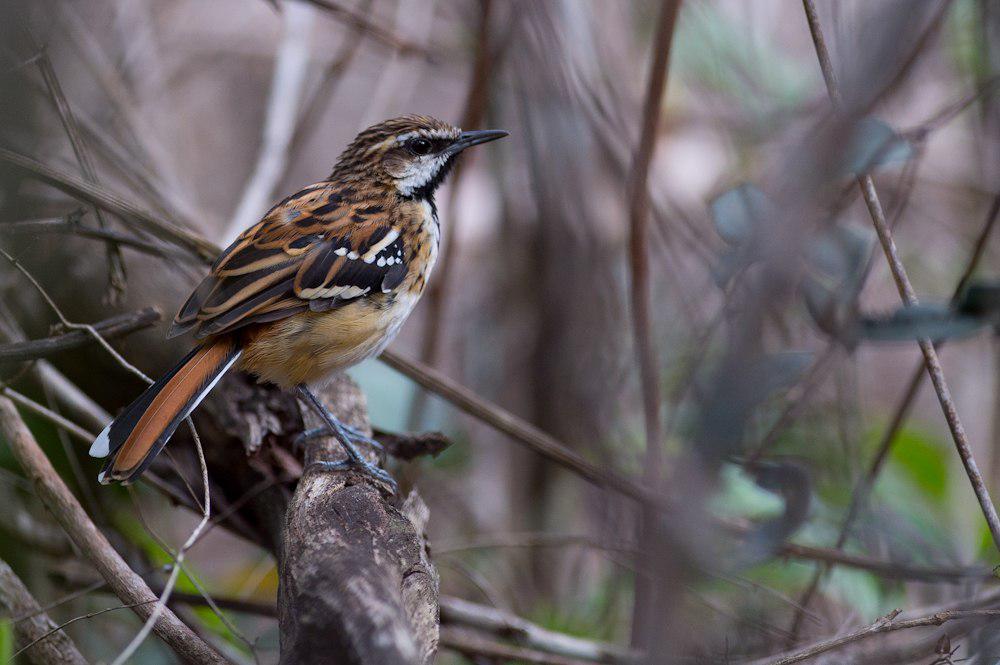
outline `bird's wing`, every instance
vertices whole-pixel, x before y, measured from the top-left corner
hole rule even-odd
[[[369,203],[344,200],[335,187],[327,183],[319,183],[294,194],[272,208],[262,220],[239,236],[217,259],[209,274],[192,294],[175,318],[169,337],[194,329],[197,338],[226,333],[251,324],[277,320],[308,309],[323,311],[374,293],[389,292],[403,281],[406,273],[405,256],[400,229],[394,226],[381,206]]]

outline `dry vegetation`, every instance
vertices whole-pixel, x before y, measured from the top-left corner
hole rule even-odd
[[[9,0],[0,7],[0,497],[0,658],[19,662],[450,663],[995,663],[1000,657],[1000,523],[990,493],[1000,494],[1000,290],[996,225],[1000,200],[1000,6],[991,0],[713,0],[604,2],[599,0]],[[304,422],[293,396],[229,377],[139,483],[129,488],[99,486],[86,446],[116,411],[186,350],[187,340],[164,340],[164,325],[222,246],[281,196],[326,175],[345,143],[367,124],[408,112],[428,113],[470,128],[503,127],[511,139],[464,161],[438,199],[447,242],[430,290],[392,349],[334,384],[324,395],[337,413],[383,440],[402,491],[394,499],[336,474],[307,474],[292,441]]]

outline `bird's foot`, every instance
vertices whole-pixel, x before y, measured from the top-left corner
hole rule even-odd
[[[385,470],[369,462],[363,460],[359,461],[349,458],[335,462],[323,460],[317,460],[310,463],[307,468],[311,468],[315,467],[327,471],[343,471],[356,470],[388,486],[392,495],[398,493],[398,485],[391,475]]]
[[[386,451],[384,446],[379,442],[356,429],[338,421],[341,431],[346,438],[350,439],[352,443],[368,445],[379,454],[380,459],[384,461]],[[327,426],[323,426],[302,431],[293,441],[293,451],[298,454],[304,447],[306,443],[314,439],[328,437],[339,437],[337,432]]]
[[[364,458],[358,450],[355,443],[364,443],[372,446],[378,451],[384,451],[383,446],[354,428],[345,425],[339,421],[305,385],[298,386],[298,392],[322,419],[325,423],[325,427],[305,431],[295,440],[298,446],[310,439],[322,436],[334,436],[347,454],[348,459],[336,462],[324,461],[313,462],[308,466],[318,466],[323,469],[340,471],[352,468],[357,469],[366,475],[387,485],[394,495],[398,490],[397,484],[388,472]]]

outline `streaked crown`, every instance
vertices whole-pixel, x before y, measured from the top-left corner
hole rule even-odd
[[[449,123],[427,116],[407,115],[378,123],[361,132],[341,155],[331,176],[331,180],[351,180],[366,179],[383,183],[396,189],[399,194],[408,198],[429,199],[451,169],[457,157],[465,148],[506,136],[506,132],[493,130],[464,132]]]

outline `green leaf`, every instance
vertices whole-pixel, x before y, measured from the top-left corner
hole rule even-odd
[[[946,455],[948,451],[923,432],[905,427],[897,436],[891,452],[891,461],[906,477],[926,495],[937,501],[945,500],[948,488],[948,461]]]
[[[757,382],[758,394],[762,397],[766,397],[778,392],[783,392],[795,384],[811,364],[815,354],[808,351],[789,351],[771,354],[759,359],[751,370],[760,377]]]
[[[808,271],[801,285],[807,309],[819,328],[829,335],[841,335],[853,316],[857,295],[861,287],[867,263],[875,240],[874,235],[869,229],[853,225],[845,225],[831,228],[815,239],[808,250]]]
[[[937,340],[967,336],[973,334],[986,323],[980,318],[956,313],[948,305],[932,304],[901,307],[888,317],[882,318],[866,317],[859,322],[858,335],[861,339],[872,341],[909,341],[925,339]]]
[[[862,276],[875,240],[873,232],[869,229],[855,225],[844,225],[831,228],[816,239],[810,247],[809,254],[813,269],[833,278],[839,282],[848,286],[855,286]]]
[[[12,661],[15,648],[15,639],[13,634],[12,621],[8,618],[4,618],[0,620],[0,663],[8,663]]]
[[[717,232],[724,241],[733,246],[749,243],[764,223],[774,217],[773,206],[764,193],[758,188],[751,184],[744,183],[724,192],[710,202],[710,213]]]
[[[822,586],[822,594],[836,599],[839,603],[856,610],[861,616],[872,619],[884,614],[889,609],[886,604],[879,581],[873,574],[836,565]]]
[[[781,515],[784,509],[784,502],[778,494],[763,489],[740,467],[731,464],[723,466],[721,472],[721,490],[710,500],[710,508],[714,514],[726,517],[738,517],[754,519],[770,519]]]
[[[740,252],[733,250],[726,250],[719,254],[718,260],[710,266],[710,271],[713,279],[717,286],[724,287],[735,275],[743,265],[743,261],[740,257]]]
[[[978,281],[971,284],[965,289],[956,305],[957,310],[961,313],[983,317],[995,317],[1000,314],[1000,280],[992,280],[990,281]]]
[[[884,122],[875,118],[867,117],[858,122],[845,154],[845,171],[860,175],[888,165],[905,162],[913,156],[913,148],[909,141],[903,138]]]

